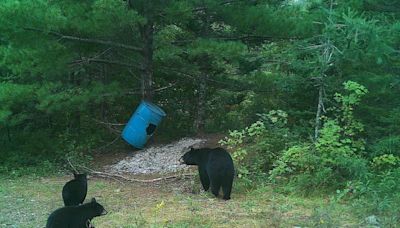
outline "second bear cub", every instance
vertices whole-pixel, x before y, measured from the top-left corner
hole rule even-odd
[[[74,173],[74,179],[66,183],[63,188],[62,192],[62,196],[65,206],[71,206],[78,205],[83,203],[86,197],[87,193],[87,175],[85,174],[78,174]]]

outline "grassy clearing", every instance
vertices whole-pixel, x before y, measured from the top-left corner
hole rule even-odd
[[[305,198],[280,194],[273,191],[272,187],[268,186],[245,192],[237,190],[238,186],[235,187],[231,200],[226,202],[220,199],[216,199],[207,193],[194,194],[190,192],[199,184],[195,180],[176,181],[147,185],[127,183],[123,184],[113,181],[90,178],[87,200],[94,196],[109,211],[108,215],[94,219],[95,227],[249,227],[291,227],[295,226],[322,227],[359,227],[359,221],[352,216],[351,209],[348,205],[334,204],[323,198]],[[62,205],[61,192],[62,186],[71,177],[65,176],[46,178],[26,178],[14,179],[0,178],[0,204],[2,208],[0,215],[0,227],[43,227],[50,212]]]

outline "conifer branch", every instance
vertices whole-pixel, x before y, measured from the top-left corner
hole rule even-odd
[[[142,48],[137,47],[129,45],[118,43],[111,41],[96,39],[79,37],[67,35],[65,35],[61,33],[53,31],[47,31],[43,29],[33,28],[27,27],[22,29],[29,31],[34,31],[48,34],[59,37],[59,40],[64,40],[62,39],[77,41],[87,43],[100,44],[129,50],[138,52],[142,52]]]
[[[81,59],[73,61],[70,64],[90,63],[92,62],[108,64],[115,65],[125,66],[131,68],[135,68],[141,70],[143,70],[143,66],[134,64],[117,61],[108,60],[106,59],[88,58],[81,58]]]

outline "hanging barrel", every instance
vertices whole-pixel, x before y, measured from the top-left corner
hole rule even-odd
[[[131,145],[137,148],[142,149],[145,145],[147,141],[153,134],[156,128],[166,114],[161,108],[147,101],[142,101],[134,113],[125,127],[122,133],[122,138]]]

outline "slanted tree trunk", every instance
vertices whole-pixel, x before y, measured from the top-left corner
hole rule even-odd
[[[153,45],[154,27],[154,23],[150,21],[144,25],[140,28],[143,45],[142,57],[143,59],[142,63],[141,76],[141,86],[142,98],[149,101],[152,101],[154,92],[153,89]]]

